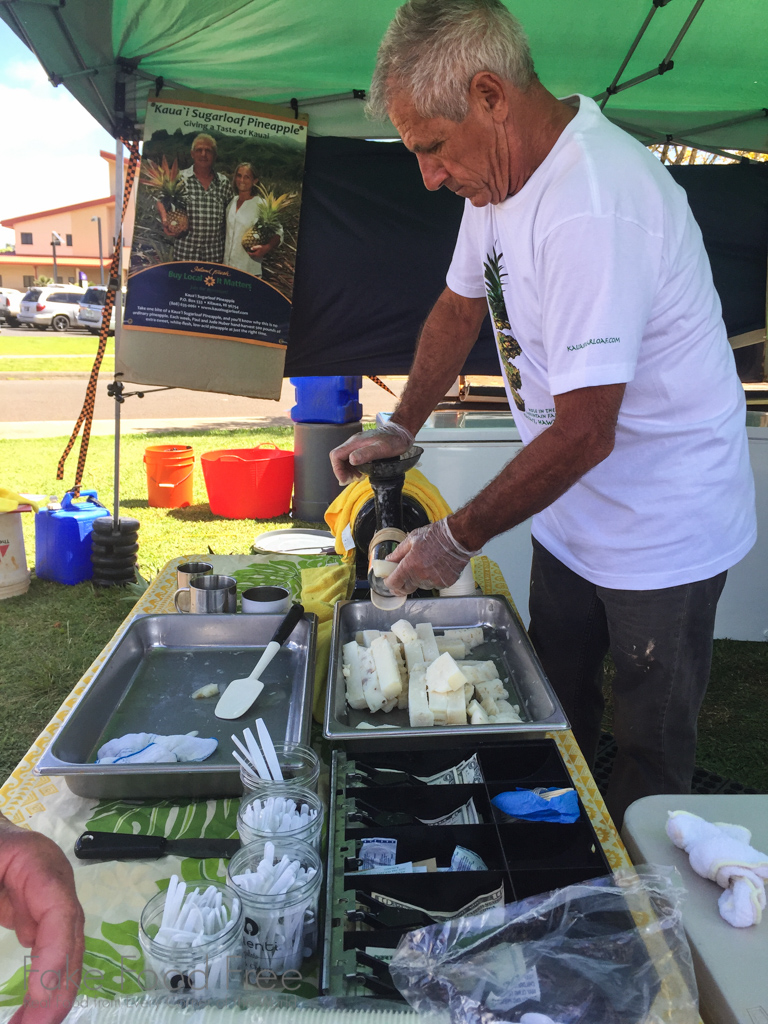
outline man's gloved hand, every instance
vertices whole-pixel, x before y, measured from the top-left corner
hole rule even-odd
[[[386,559],[399,563],[397,569],[386,577],[386,584],[393,594],[401,596],[419,589],[445,588],[455,583],[470,558],[478,555],[480,551],[469,551],[456,541],[451,532],[447,519],[443,519],[410,533]]]
[[[359,432],[351,437],[341,445],[331,451],[330,457],[335,475],[341,484],[347,484],[362,477],[362,473],[356,470],[356,466],[378,459],[397,456],[406,451],[414,442],[414,436],[405,427],[393,422],[388,422],[373,430]]]

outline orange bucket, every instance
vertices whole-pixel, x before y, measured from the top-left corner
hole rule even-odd
[[[265,445],[249,449],[220,450],[202,454],[201,462],[211,510],[214,514],[233,519],[269,519],[289,512],[294,479],[294,453]]]
[[[187,507],[192,503],[193,487],[194,454],[191,446],[161,445],[146,448],[143,460],[146,466],[149,506],[161,508],[180,508]]]

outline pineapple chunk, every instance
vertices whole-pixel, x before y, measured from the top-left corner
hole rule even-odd
[[[463,687],[446,694],[446,725],[467,725],[467,714]]]
[[[493,680],[482,681],[475,683],[475,688],[478,696],[481,702],[487,697],[491,698],[496,701],[507,698],[509,694],[500,679],[497,678]]]
[[[490,717],[493,717],[499,713],[499,710],[495,700],[492,696],[487,695],[481,699],[481,706]]]
[[[372,640],[370,649],[372,654],[382,694],[387,701],[398,697],[402,689],[402,683],[392,647],[385,636],[380,636]]]
[[[418,635],[410,622],[404,619],[402,619],[392,624],[391,630],[402,644],[410,643],[418,639]]]
[[[467,711],[470,716],[470,723],[473,725],[482,725],[489,724],[490,719],[486,711],[476,700],[472,700],[467,707]]]
[[[368,708],[372,712],[384,709],[387,699],[382,692],[372,654],[368,648],[360,648],[358,655],[362,679],[362,689]]]
[[[456,640],[451,637],[436,637],[435,640],[439,653],[448,653],[456,660],[462,660],[466,657],[467,649],[466,644],[461,640]]]
[[[342,650],[343,658],[342,672],[346,680],[346,699],[350,707],[359,710],[366,708],[368,704],[363,691],[363,674],[360,662],[359,652],[365,650],[353,641],[344,645]]]
[[[440,653],[437,648],[431,623],[418,623],[415,627],[415,631],[422,645],[424,661],[428,664],[438,659]]]
[[[403,644],[403,648],[408,672],[411,673],[419,666],[423,666],[426,668],[421,644],[418,640],[414,640]]]
[[[448,702],[448,694],[434,691],[428,690],[428,699],[429,709],[433,716],[434,725],[446,725]]]
[[[492,720],[495,723],[520,723],[522,720],[519,714],[519,706],[514,706],[504,699],[497,699],[496,702],[497,711]]]
[[[498,669],[493,661],[478,661],[466,660],[462,666],[462,671],[471,670],[471,672],[464,672],[475,681],[491,680],[499,678]]]
[[[426,683],[426,667],[422,664],[414,666],[410,673],[409,683],[408,705],[410,726],[415,727],[430,727],[434,725],[434,714],[429,705]]]
[[[463,641],[469,650],[483,643],[484,639],[482,626],[468,628],[454,629],[445,634],[446,638],[450,637],[451,639]]]
[[[473,700],[475,689],[474,684],[469,682],[465,684],[464,688],[465,704],[468,705]]]
[[[370,648],[373,641],[381,636],[381,632],[377,630],[362,630],[362,642],[365,647]]]
[[[393,572],[397,567],[397,563],[380,559],[373,559],[371,565],[374,576],[381,578],[385,578]]]
[[[427,683],[429,690],[437,692],[460,691],[462,703],[464,699],[464,686],[467,680],[449,653],[445,653],[439,656],[437,660],[427,666]]]

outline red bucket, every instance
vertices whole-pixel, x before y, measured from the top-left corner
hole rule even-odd
[[[212,513],[231,519],[267,519],[288,513],[294,481],[294,452],[279,449],[275,445],[244,449],[219,450],[203,454],[201,460],[206,488]]]

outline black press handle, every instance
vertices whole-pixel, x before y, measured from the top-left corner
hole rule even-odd
[[[271,642],[277,642],[280,646],[286,641],[304,614],[304,607],[300,604],[294,604],[286,616],[273,635]]]
[[[164,856],[167,841],[165,837],[92,831],[87,831],[80,835],[75,844],[74,851],[77,858],[85,860],[154,859]]]

